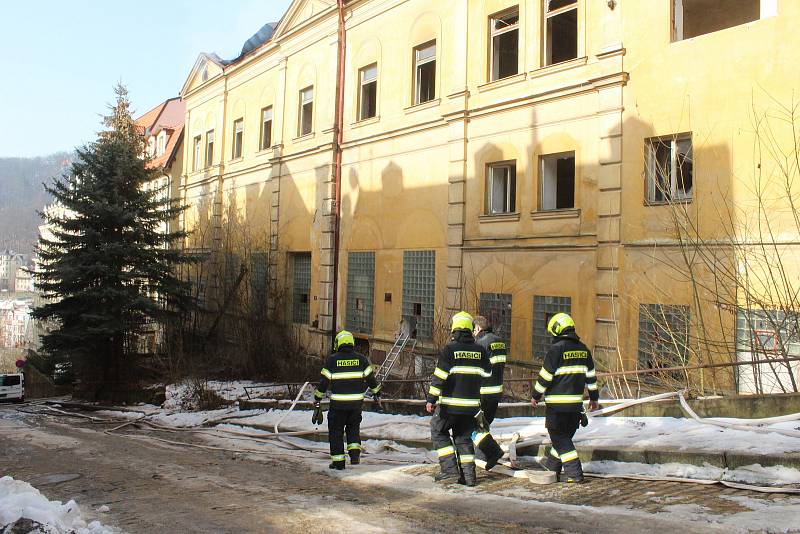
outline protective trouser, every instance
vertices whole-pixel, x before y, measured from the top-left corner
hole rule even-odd
[[[546,411],[545,426],[548,431],[552,445],[549,452],[549,457],[545,461],[549,469],[558,473],[562,470],[566,477],[574,479],[583,479],[582,466],[572,439],[577,431],[580,421],[580,412],[562,412]]]
[[[361,451],[360,426],[362,419],[361,409],[331,409],[328,413],[328,422],[329,442],[331,458],[333,463],[341,462],[343,466],[346,459],[344,437],[346,433],[347,440],[346,449],[350,456],[351,460],[358,460]]]
[[[438,456],[441,472],[445,474],[459,475],[459,465],[465,481],[474,483],[476,479],[474,459],[474,448],[471,436],[476,427],[474,416],[468,415],[442,413],[438,406],[431,419],[431,437]]]
[[[500,395],[488,397],[484,396],[481,401],[481,407],[484,413],[484,417],[490,426],[496,416],[497,410],[500,399]],[[480,448],[476,448],[475,451],[476,458],[482,460],[486,461],[486,456]]]

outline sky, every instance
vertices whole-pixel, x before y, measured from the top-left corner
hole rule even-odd
[[[238,55],[244,42],[266,23],[279,20],[290,4],[290,0],[60,0],[0,0],[0,157],[30,157],[68,150],[93,140],[100,129],[101,116],[114,99],[113,86],[120,81],[127,86],[135,114],[142,114],[164,100],[177,96],[200,52],[216,52],[225,60]]]

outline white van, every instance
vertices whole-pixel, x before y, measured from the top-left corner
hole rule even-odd
[[[8,400],[20,403],[24,401],[24,376],[20,373],[13,374],[0,374],[0,402]]]

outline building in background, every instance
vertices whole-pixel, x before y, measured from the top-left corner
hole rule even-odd
[[[15,290],[17,272],[18,268],[25,265],[25,255],[17,253],[10,250],[5,250],[0,253],[0,290],[11,291]]]
[[[34,292],[34,282],[33,277],[28,267],[17,267],[17,271],[15,279],[15,292]]]
[[[515,362],[540,361],[549,346],[546,322],[554,312],[571,312],[584,341],[593,348],[601,369],[626,370],[726,361],[737,349],[737,314],[743,314],[743,340],[753,345],[752,316],[737,286],[740,252],[730,246],[758,225],[739,225],[757,200],[743,180],[768,171],[780,177],[780,166],[758,159],[753,148],[769,136],[754,136],[753,118],[778,102],[790,103],[800,75],[794,67],[800,6],[789,2],[730,0],[711,10],[705,1],[629,2],[574,0],[346,1],[346,53],[341,78],[337,77],[338,9],[334,0],[295,0],[279,23],[265,25],[232,61],[201,53],[180,94],[186,106],[181,199],[190,206],[181,223],[193,233],[186,245],[226,259],[247,250],[265,262],[270,288],[267,306],[315,351],[326,352],[331,333],[346,326],[377,351],[392,346],[401,318],[415,318],[418,347],[433,351],[446,336],[448,316],[462,308],[492,317]],[[800,229],[792,226],[791,205],[770,191],[770,215],[779,214],[785,257],[793,257]],[[728,391],[740,385],[738,373],[725,368],[695,372],[700,390]],[[686,264],[687,235],[712,264]],[[337,87],[343,86],[342,143],[337,140]],[[771,131],[774,142],[792,141],[791,132]],[[793,282],[800,262],[790,261],[786,278]]]

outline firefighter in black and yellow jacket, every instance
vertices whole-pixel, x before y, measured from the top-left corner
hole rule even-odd
[[[554,338],[553,343],[546,355],[535,385],[531,403],[535,407],[543,395],[546,406],[545,422],[552,444],[548,455],[543,459],[542,464],[545,468],[560,475],[560,480],[570,482],[582,482],[584,477],[580,460],[572,439],[579,426],[583,410],[584,388],[588,389],[590,401],[589,406],[590,410],[597,410],[599,397],[595,368],[591,353],[576,334],[574,321],[567,313],[557,313],[548,322],[547,330]]]
[[[484,348],[489,354],[492,370],[491,377],[486,380],[481,388],[481,404],[487,424],[491,424],[495,418],[499,402],[503,392],[503,386],[504,370],[507,358],[507,349],[506,344],[493,330],[493,326],[487,318],[479,315],[474,318],[474,334],[476,342]]]
[[[353,335],[347,331],[342,331],[337,334],[334,344],[334,352],[327,358],[319,385],[315,392],[315,407],[319,407],[319,403],[330,386],[330,408],[328,414],[328,425],[331,460],[330,468],[341,470],[345,468],[345,453],[344,434],[347,438],[347,450],[352,464],[358,464],[360,460],[361,445],[360,434],[360,425],[362,418],[362,405],[365,391],[368,387],[377,403],[382,385],[377,383],[373,369],[368,359],[363,355],[355,352]]]
[[[481,399],[480,390],[485,380],[491,376],[491,365],[487,351],[475,342],[473,335],[473,320],[471,314],[460,312],[453,316],[451,326],[452,335],[448,344],[443,348],[433,375],[428,395],[426,408],[429,414],[435,412],[431,419],[431,437],[438,456],[441,472],[434,477],[436,481],[457,481],[472,487],[476,484],[476,477],[472,436],[477,427],[475,417],[481,409]]]

